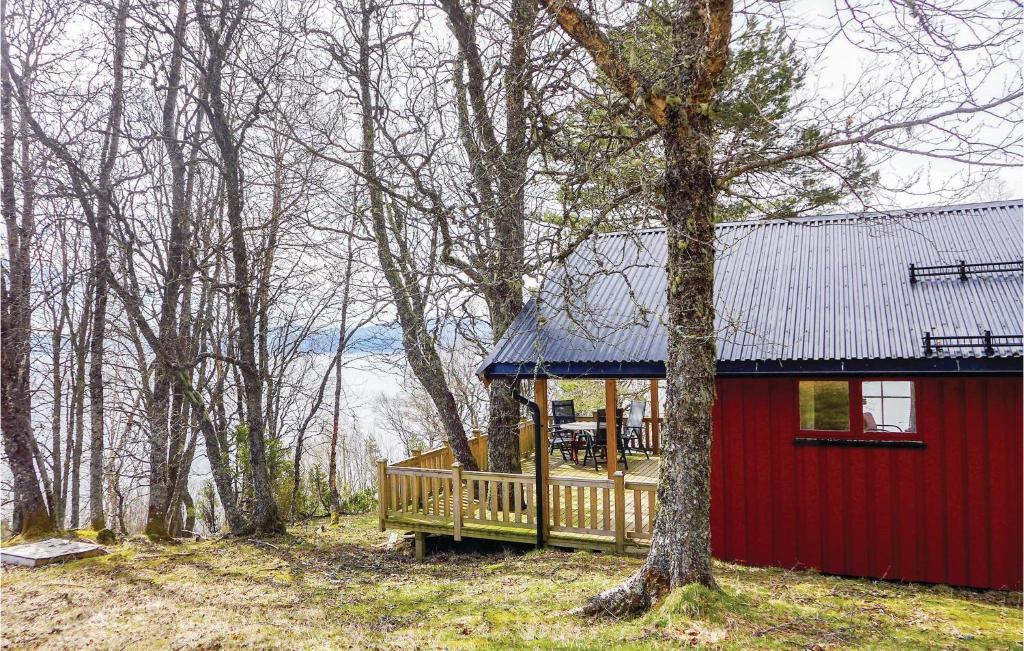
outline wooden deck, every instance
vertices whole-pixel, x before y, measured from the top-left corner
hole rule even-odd
[[[378,466],[379,504],[379,523],[382,530],[392,528],[416,533],[418,556],[422,553],[424,533],[451,535],[457,540],[466,537],[528,543],[537,541],[536,477],[533,456],[524,459],[522,473],[516,474],[464,470],[452,460],[451,450],[440,448],[391,465],[381,461]],[[627,457],[629,468],[608,479],[606,467],[580,466],[554,455],[549,457],[549,476],[542,490],[546,497],[543,522],[545,544],[575,548],[606,550],[620,553],[645,552],[653,529],[659,458],[633,454]],[[532,425],[523,422],[520,429],[520,449],[532,453]],[[484,459],[485,446],[474,445],[474,457]]]
[[[584,467],[562,459],[561,454],[549,455],[549,472],[551,476],[574,477],[580,478],[601,479],[607,477],[605,464],[600,464],[600,470],[595,470],[592,463]],[[660,458],[652,455],[648,460],[644,455],[627,454],[628,469],[621,468],[621,463],[619,468],[623,470],[627,480],[648,481],[657,481],[660,464]],[[522,461],[522,471],[525,475],[534,473],[535,462],[533,457]]]

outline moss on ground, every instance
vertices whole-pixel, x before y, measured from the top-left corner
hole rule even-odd
[[[496,548],[483,554],[465,545],[433,549],[423,564],[382,545],[388,536],[377,531],[375,516],[354,516],[320,534],[315,523],[273,539],[155,543],[138,536],[114,548],[109,555],[35,569],[6,568],[1,572],[3,605],[0,645],[5,648],[241,648],[369,648],[676,649],[683,645],[722,648],[1021,648],[1021,594],[835,578],[816,574],[715,563],[721,593],[693,587],[676,592],[646,616],[625,620],[588,620],[568,615],[567,611],[634,572],[641,560],[596,553]]]

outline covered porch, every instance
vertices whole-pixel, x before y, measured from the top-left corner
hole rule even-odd
[[[519,447],[522,458],[521,473],[492,473],[487,466],[487,434],[476,431],[469,443],[479,471],[463,470],[447,445],[427,451],[414,450],[412,456],[393,464],[378,462],[379,527],[415,532],[418,555],[423,553],[425,534],[452,535],[457,541],[465,537],[610,551],[618,553],[645,553],[653,528],[658,478],[661,422],[658,414],[656,381],[651,382],[651,410],[644,418],[638,435],[648,454],[631,447],[622,458],[616,448],[620,442],[615,418],[607,419],[607,453],[596,469],[592,461],[584,465],[550,446],[553,418],[548,405],[548,379],[535,380],[533,402],[539,408],[539,432],[530,419],[519,424]],[[605,395],[606,413],[614,414],[618,398],[615,380],[601,380]],[[593,422],[595,414],[578,414],[577,423]]]

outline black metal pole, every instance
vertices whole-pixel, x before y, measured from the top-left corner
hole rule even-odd
[[[542,445],[541,433],[541,420],[540,409],[536,403],[520,394],[517,389],[513,389],[512,393],[514,398],[530,410],[534,426],[535,466],[536,546],[541,548],[544,544],[543,525],[545,516],[544,507],[541,464],[537,455],[546,453],[546,446]]]

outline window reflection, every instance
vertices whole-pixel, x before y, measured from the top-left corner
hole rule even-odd
[[[846,431],[850,430],[849,419],[849,383],[845,381],[799,381],[799,393],[801,430]]]

